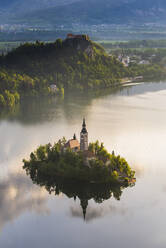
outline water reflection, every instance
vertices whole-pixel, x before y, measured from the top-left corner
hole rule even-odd
[[[151,84],[145,84],[123,89],[117,92],[101,96],[65,96],[64,100],[56,100],[52,102],[42,99],[35,102],[29,101],[17,112],[2,117],[0,121],[0,212],[0,226],[1,230],[0,245],[4,248],[34,248],[38,247],[43,248],[47,247],[49,242],[49,248],[60,247],[64,248],[103,247],[109,247],[111,242],[113,247],[130,247],[132,243],[136,248],[145,247],[149,248],[166,247],[165,233],[166,197],[165,199],[166,183],[165,147],[166,141],[166,108],[165,104],[166,90],[166,83],[156,83]],[[90,141],[102,140],[109,151],[113,150],[125,157],[134,170],[136,170],[137,183],[135,187],[124,189],[119,201],[115,200],[112,192],[112,197],[101,204],[96,204],[93,200],[89,200],[86,215],[86,223],[82,221],[83,215],[78,197],[76,202],[67,197],[54,197],[54,193],[50,195],[38,186],[33,185],[30,179],[22,173],[22,158],[28,158],[31,151],[41,144],[52,143],[64,135],[68,140],[75,132],[79,132],[80,123],[84,115],[87,120]]]
[[[112,88],[104,90],[96,91],[91,91],[81,94],[77,92],[72,92],[65,94],[64,98],[57,97],[53,98],[40,97],[36,98],[26,98],[22,101],[20,105],[16,106],[16,108],[11,111],[5,111],[0,113],[0,121],[7,120],[11,122],[16,121],[25,125],[29,125],[54,121],[59,120],[64,118],[70,122],[74,118],[78,118],[82,119],[82,116],[87,116],[89,111],[89,107],[93,107],[93,101],[99,99],[105,99],[107,96],[113,99],[117,96],[126,96],[141,95],[147,92],[154,92],[157,90],[165,90],[165,83],[149,83],[145,84],[143,83],[133,85],[129,85],[125,87],[119,86],[121,87]]]
[[[0,182],[0,229],[2,229],[7,223],[12,221],[17,218],[22,214],[26,212],[34,212],[39,214],[42,213],[46,213],[48,212],[47,203],[47,196],[46,192],[42,189],[33,186],[30,180],[24,174],[18,173],[14,174],[10,173],[7,178],[1,181]]]
[[[87,115],[88,107],[92,105],[93,99],[97,99],[111,94],[114,95],[118,94],[124,90],[128,91],[133,86],[127,86],[126,88],[119,86],[119,87],[107,89],[107,90],[94,91],[90,91],[85,93],[81,93],[75,92],[66,93],[64,98],[58,97],[47,98],[47,97],[30,98],[26,98],[22,100],[21,104],[16,106],[16,108],[9,111],[7,110],[0,113],[0,120],[17,121],[25,125],[38,123],[43,122],[50,122],[50,121],[62,118],[64,116],[69,120],[73,118],[80,117]]]
[[[124,189],[128,187],[128,185],[122,185],[102,184],[78,182],[73,181],[60,178],[56,178],[54,177],[49,179],[38,176],[37,179],[35,176],[31,175],[33,182],[43,187],[44,186],[47,191],[51,194],[60,195],[61,193],[65,194],[68,198],[73,198],[76,202],[77,198],[80,200],[80,205],[82,209],[82,215],[84,219],[85,220],[86,220],[86,216],[88,204],[88,201],[92,200],[96,203],[100,204],[109,199],[113,196],[116,200],[120,201],[121,196]],[[134,183],[130,184],[130,188],[136,184]],[[94,218],[95,215],[92,213]],[[97,214],[96,217],[97,219]]]
[[[86,222],[90,222],[97,219],[103,218],[108,215],[112,214],[113,215],[117,215],[124,216],[127,214],[128,210],[124,207],[123,206],[119,207],[116,206],[111,203],[110,204],[109,206],[108,204],[102,205],[101,203],[99,207],[99,204],[97,205],[92,204],[92,201],[90,206],[89,204],[87,211],[86,212]],[[80,207],[76,206],[71,206],[70,209],[71,216],[75,218],[83,218],[83,213]]]

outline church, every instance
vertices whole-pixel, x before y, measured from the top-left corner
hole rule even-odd
[[[66,143],[64,148],[66,149],[68,148],[72,150],[73,152],[77,152],[81,150],[82,151],[84,152],[88,151],[88,131],[87,133],[85,118],[83,120],[82,129],[80,133],[80,143],[77,139],[75,134],[74,133],[73,139],[70,140]]]

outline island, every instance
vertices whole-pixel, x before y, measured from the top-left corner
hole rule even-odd
[[[103,143],[99,143],[99,141],[92,143],[88,143],[88,131],[87,131],[85,119],[83,121],[82,128],[80,134],[80,143],[77,139],[75,133],[72,139],[68,140],[68,141],[64,138],[60,140],[52,146],[51,144],[44,145],[39,146],[36,151],[31,153],[29,161],[23,159],[24,165],[23,167],[34,182],[38,182],[38,179],[44,178],[47,181],[51,179],[58,178],[68,181],[75,182],[82,182],[94,184],[98,183],[121,185],[128,185],[134,183],[135,181],[134,175],[135,173],[130,167],[124,158],[115,155],[114,150],[111,155],[104,147]]]
[[[58,196],[61,193],[65,194],[68,198],[79,199],[82,210],[82,215],[85,221],[88,205],[88,201],[92,199],[99,204],[106,200],[110,199],[112,196],[119,201],[124,188],[135,186],[136,178],[134,177],[135,173],[130,167],[124,158],[115,155],[114,151],[110,154],[104,147],[103,143],[99,143],[99,141],[92,143],[88,143],[88,133],[85,120],[83,118],[82,128],[80,134],[80,143],[77,139],[75,133],[72,139],[67,141],[64,137],[53,145],[49,144],[43,146],[39,146],[36,151],[32,152],[29,160],[23,160],[24,163],[23,168],[27,174],[32,179],[33,183],[45,188],[50,194],[53,193]]]

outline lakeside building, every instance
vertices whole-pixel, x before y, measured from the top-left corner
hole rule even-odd
[[[49,87],[52,93],[53,92],[54,93],[58,91],[57,85],[55,84],[51,84]]]

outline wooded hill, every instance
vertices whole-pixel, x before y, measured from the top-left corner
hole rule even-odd
[[[45,43],[41,42],[31,43],[26,43],[13,50],[6,55],[0,57],[0,94],[4,96],[6,90],[13,94],[16,92],[20,95],[37,95],[41,94],[48,95],[50,92],[50,85],[55,83],[59,90],[84,90],[94,88],[104,88],[117,83],[126,72],[124,66],[113,57],[106,54],[105,50],[99,45],[93,42],[84,36],[80,38],[63,40],[59,39],[52,43]],[[1,105],[3,105],[1,99]]]
[[[113,56],[106,53],[103,47],[98,44],[93,42],[86,35],[82,35],[75,38],[70,38],[63,40],[58,38],[55,42],[49,43],[45,43],[37,41],[34,43],[26,43],[21,45],[17,48],[5,55],[0,56],[0,107],[11,107],[22,98],[26,95],[30,96],[45,95],[53,94],[50,87],[52,84],[57,86],[57,93],[63,93],[70,90],[83,91],[90,89],[99,89],[117,85],[123,77],[132,77],[141,75],[146,79],[150,80],[160,78],[166,78],[166,70],[158,65],[133,65],[126,67]]]

